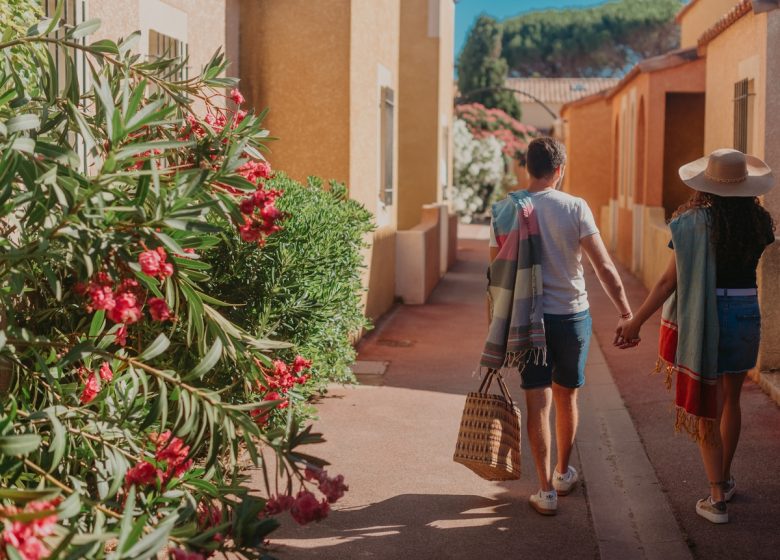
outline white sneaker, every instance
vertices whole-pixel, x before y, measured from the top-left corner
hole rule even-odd
[[[727,502],[731,501],[734,496],[736,492],[736,483],[733,475],[726,483],[724,487],[725,501]]]
[[[557,514],[557,492],[554,490],[547,492],[540,490],[539,492],[530,496],[529,501],[530,505],[540,514],[549,516]]]
[[[697,514],[711,522],[717,524],[728,523],[728,513],[726,503],[725,501],[719,502],[713,502],[711,497],[707,497],[698,501],[696,505],[696,510]]]
[[[573,490],[579,481],[577,470],[573,466],[568,466],[567,472],[564,474],[560,474],[556,469],[553,474],[552,483],[559,496],[565,496]]]

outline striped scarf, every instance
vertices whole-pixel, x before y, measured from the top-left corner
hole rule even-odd
[[[489,369],[499,369],[505,367],[522,367],[529,355],[537,360],[546,361],[546,342],[543,318],[541,261],[542,251],[537,217],[529,193],[525,191],[509,193],[507,198],[492,206],[492,225],[499,248],[498,256],[490,265],[488,271],[488,296],[490,304],[490,323],[488,335],[479,365]]]
[[[716,289],[715,249],[710,241],[707,210],[698,209],[684,213],[670,223],[677,268],[677,290],[664,304],[660,336],[658,370],[665,369],[667,387],[671,388],[672,374],[676,373],[676,430],[684,429],[697,441],[709,441],[713,435],[717,413],[717,360],[719,336]]]

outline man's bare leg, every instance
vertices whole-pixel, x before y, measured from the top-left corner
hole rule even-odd
[[[556,426],[557,458],[556,471],[561,474],[566,474],[574,441],[578,423],[577,389],[571,389],[553,383],[552,391],[556,412]]]
[[[551,442],[550,421],[550,414],[553,390],[549,387],[525,390],[526,400],[528,410],[526,424],[529,441],[541,487],[545,491],[553,490],[550,467],[550,446]]]

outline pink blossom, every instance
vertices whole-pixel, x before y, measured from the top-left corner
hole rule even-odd
[[[158,321],[165,321],[171,318],[172,316],[170,309],[164,299],[160,298],[151,298],[147,301],[149,308],[149,312],[153,320]]]
[[[293,373],[298,374],[302,371],[310,368],[312,364],[311,360],[308,360],[299,355],[297,355],[294,360],[292,368],[293,369]]]
[[[287,495],[277,496],[268,498],[263,514],[267,516],[276,515],[290,509],[295,501],[294,497]]]
[[[312,493],[306,490],[302,490],[296,497],[290,509],[291,515],[296,522],[303,525],[313,521],[320,521],[326,517],[330,510],[328,502],[324,498],[320,503]]]
[[[126,325],[121,325],[114,334],[116,343],[121,346],[125,346],[127,343],[127,337],[128,333]]]
[[[180,438],[173,436],[170,431],[167,431],[156,438],[157,451],[155,457],[157,461],[165,461],[167,465],[166,472],[166,478],[174,477],[178,477],[188,470],[192,464],[192,459],[187,459],[190,449]]]
[[[24,560],[39,560],[49,556],[49,551],[41,540],[53,533],[57,520],[56,508],[59,503],[59,498],[51,501],[29,502],[22,511],[12,506],[0,509],[0,513],[11,516],[21,513],[51,512],[52,514],[26,521],[13,521],[6,523],[0,535],[0,555],[7,546],[12,546]]]
[[[171,547],[169,551],[173,560],[205,560],[205,556],[200,553],[187,551],[183,549],[175,547]]]
[[[167,254],[162,247],[158,247],[154,250],[148,250],[144,251],[139,255],[138,260],[142,270],[147,275],[159,278],[161,280],[165,279],[173,274],[173,265],[167,261]]]
[[[99,369],[99,375],[102,380],[107,381],[111,381],[113,377],[113,372],[111,368],[109,363],[104,361],[101,365]]]
[[[347,485],[344,484],[344,475],[338,475],[333,478],[327,478],[319,484],[319,489],[326,497],[329,503],[334,503],[339,499],[344,496],[344,493],[349,489]]]
[[[97,377],[94,372],[90,371],[80,398],[80,402],[83,404],[87,404],[93,401],[99,392],[100,390],[100,385]]]
[[[125,477],[125,482],[127,486],[136,485],[148,486],[154,484],[157,480],[161,479],[161,472],[153,465],[146,461],[141,461],[127,471]]]
[[[255,209],[255,201],[251,198],[246,198],[241,201],[239,206],[240,210],[243,214],[252,214]]]
[[[240,105],[244,103],[245,102],[245,98],[237,88],[235,88],[230,91],[230,98],[235,104]]]
[[[110,310],[114,308],[115,302],[113,293],[110,287],[91,283],[87,288],[87,293],[89,300],[88,310]]]
[[[139,304],[136,295],[130,292],[122,292],[115,297],[115,305],[112,309],[108,311],[108,318],[117,323],[131,324],[137,322],[142,317],[141,308]]]

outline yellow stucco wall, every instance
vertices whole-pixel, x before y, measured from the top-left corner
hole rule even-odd
[[[238,35],[236,12],[238,8],[236,0],[115,0],[90,0],[87,4],[88,17],[101,19],[101,28],[88,40],[92,41],[106,38],[116,40],[129,35],[139,29],[144,35],[137,45],[136,51],[146,55],[148,47],[148,31],[151,29],[187,42],[188,47],[190,75],[196,75],[219,48],[232,44]],[[228,75],[237,75],[238,68],[228,70]],[[238,53],[234,47],[229,50],[234,56]]]
[[[681,31],[681,47],[686,48],[696,46],[699,37],[717,21],[722,16],[738,3],[738,0],[692,0],[692,4],[683,14],[679,19]]]
[[[753,115],[751,121],[752,133],[749,139],[749,151],[754,155],[767,161],[777,174],[780,167],[780,117],[776,114],[780,105],[780,58],[776,53],[780,31],[780,11],[755,15],[751,13],[745,15],[707,45],[707,94],[705,144],[707,152],[722,147],[733,147],[734,113],[733,101],[734,83],[743,79],[754,80]],[[780,302],[775,294],[780,276],[780,248],[777,242],[765,250],[759,269],[759,293],[762,316],[762,342],[758,365],[761,370],[780,368]],[[777,188],[764,197],[763,203],[772,213],[776,222],[780,220],[780,195]],[[772,18],[771,33],[769,31],[768,18]],[[772,57],[772,62],[768,64],[768,57]],[[766,109],[770,103],[773,110]]]
[[[316,10],[308,0],[242,0],[240,28],[240,73],[242,89],[250,106],[258,110],[271,108],[265,123],[278,140],[271,143],[271,152],[268,156],[273,167],[283,170],[299,181],[310,175],[346,182],[350,180],[350,94],[349,90],[350,32],[350,0],[318,0]]]
[[[452,0],[401,0],[400,54],[399,75],[399,162],[398,229],[409,229],[420,223],[423,205],[437,202],[441,199],[442,185],[450,181],[450,135],[452,116],[452,82],[454,13]]]
[[[743,79],[754,80],[755,92],[759,93],[754,98],[754,112],[752,122],[752,133],[749,143],[752,153],[763,158],[764,148],[764,125],[766,117],[764,97],[761,93],[766,91],[766,43],[767,37],[766,14],[756,15],[750,13],[737,21],[707,45],[705,147],[706,153],[719,148],[733,147],[734,133],[734,84]]]
[[[380,226],[396,227],[397,204],[385,207],[379,200],[381,165],[380,142],[381,86],[390,86],[394,91],[398,103],[398,80],[400,0],[374,0],[370,2],[351,0],[350,24],[347,31],[350,41],[348,58],[350,69],[348,82],[349,92],[349,119],[346,125],[350,128],[349,149],[349,180],[350,196],[363,204],[374,213]],[[396,106],[394,128],[395,132],[394,155],[395,168],[394,179],[396,193],[398,189],[397,161],[398,157],[398,110]],[[344,91],[336,91],[336,95],[344,96]],[[311,2],[304,2],[307,6],[311,6]],[[332,56],[325,51],[324,56]]]
[[[601,223],[601,208],[610,202],[612,178],[612,136],[610,132],[611,116],[612,111],[610,103],[604,98],[598,98],[590,102],[566,107],[560,115],[564,120],[564,139],[567,150],[567,165],[564,180],[564,191],[585,199],[592,210],[598,223]]]

